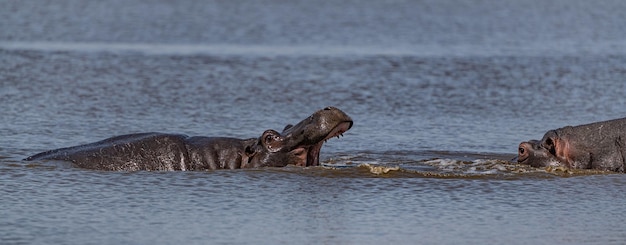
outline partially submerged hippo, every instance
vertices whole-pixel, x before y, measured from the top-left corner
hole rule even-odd
[[[24,160],[52,160],[71,161],[76,167],[101,170],[120,170],[124,171],[139,170],[193,170],[249,168],[270,166],[275,167],[281,167],[291,164],[299,166],[314,166],[319,165],[319,156],[322,145],[327,139],[338,136],[350,129],[353,124],[352,119],[338,108],[328,107],[318,111],[294,126],[289,125],[280,133],[274,130],[267,130],[258,138],[242,139],[219,137],[204,137],[200,136],[190,137],[181,134],[143,133],[118,136],[99,141],[94,143],[47,151],[29,157]]]
[[[517,161],[522,164],[527,164],[535,167],[556,166],[561,166],[574,169],[591,169],[606,170],[620,172],[624,172],[626,163],[626,118],[618,119],[577,126],[569,126],[549,131],[546,133],[541,141],[533,140],[527,142],[523,142],[519,145]]]

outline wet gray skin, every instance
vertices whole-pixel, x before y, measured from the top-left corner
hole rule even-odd
[[[517,162],[521,164],[527,164],[535,167],[560,166],[575,169],[591,169],[606,170],[620,172],[624,172],[626,163],[626,150],[625,146],[626,134],[626,118],[618,119],[577,126],[570,126],[548,131],[540,141],[534,140],[523,142],[519,145],[518,152]]]
[[[196,170],[268,167],[282,167],[290,164],[300,166],[318,166],[320,150],[324,142],[331,138],[340,136],[352,127],[354,121],[346,114],[335,107],[328,107],[318,111],[294,126],[289,125],[280,133],[274,130],[266,130],[259,138],[243,139],[220,137],[189,137],[181,134],[147,133],[132,134],[113,137],[94,143],[47,151],[29,157],[24,160],[50,160],[69,161],[75,166],[89,169],[122,171],[145,170]]]

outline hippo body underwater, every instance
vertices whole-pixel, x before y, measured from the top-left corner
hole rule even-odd
[[[519,145],[518,152],[517,162],[523,164],[528,164],[534,167],[561,166],[573,169],[589,169],[606,170],[618,172],[624,172],[626,163],[626,118],[612,120],[576,126],[570,126],[548,131],[540,141],[534,140],[523,142]]]
[[[327,139],[341,135],[352,127],[353,121],[347,114],[334,107],[328,107],[316,112],[294,126],[289,125],[280,133],[274,130],[267,130],[258,138],[243,139],[220,137],[208,137],[198,136],[190,137],[181,134],[147,133],[132,134],[113,137],[94,143],[46,151],[29,157],[24,160],[54,160],[71,162],[75,166],[88,169],[122,171],[147,170],[161,171],[172,170],[194,170],[227,169],[265,167],[282,167],[290,164],[298,166],[314,166],[319,165],[319,156],[322,145]]]

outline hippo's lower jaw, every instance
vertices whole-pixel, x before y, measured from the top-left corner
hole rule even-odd
[[[299,159],[300,159],[300,163],[294,164],[297,166],[319,166],[319,157],[321,149],[324,143],[329,139],[336,137],[343,136],[343,133],[350,129],[352,122],[349,122],[343,122],[338,125],[322,140],[318,143],[313,145],[303,146],[298,147],[290,152]]]

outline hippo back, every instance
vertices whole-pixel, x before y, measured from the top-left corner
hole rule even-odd
[[[186,135],[174,134],[152,133],[141,133],[117,136],[89,144],[57,149],[40,153],[27,158],[24,160],[58,160],[71,162],[78,167],[90,169],[103,170],[123,171],[142,170],[184,170],[187,166],[187,159],[189,159],[185,144]]]

